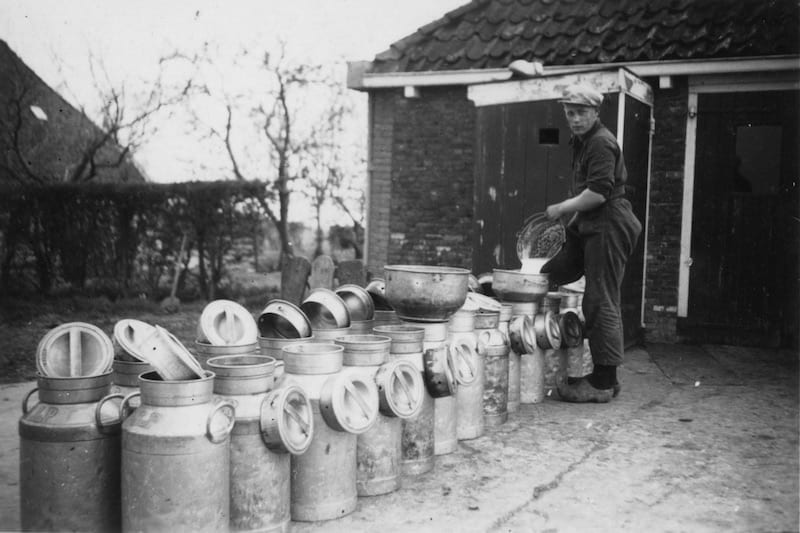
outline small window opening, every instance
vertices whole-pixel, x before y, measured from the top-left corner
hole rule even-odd
[[[539,128],[539,144],[550,145],[559,145],[559,136],[560,130],[557,128]]]

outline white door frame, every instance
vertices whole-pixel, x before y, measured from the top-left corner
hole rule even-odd
[[[800,78],[797,71],[787,72],[728,75],[690,76],[687,104],[687,109],[684,180],[680,245],[677,317],[687,317],[689,296],[689,279],[692,262],[691,251],[692,217],[695,173],[696,139],[698,95],[702,93],[718,93],[751,92],[786,90],[800,90]]]

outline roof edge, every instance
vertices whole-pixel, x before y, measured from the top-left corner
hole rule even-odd
[[[800,55],[769,56],[713,59],[629,62],[555,66],[545,66],[543,75],[558,75],[600,68],[627,68],[640,77],[741,73],[750,72],[768,72],[800,70]],[[380,73],[369,73],[371,62],[348,62],[348,88],[364,91],[412,86],[416,87],[427,86],[467,85],[512,79],[513,74],[508,68],[474,69],[435,71]]]

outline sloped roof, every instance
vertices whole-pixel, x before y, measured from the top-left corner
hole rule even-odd
[[[668,60],[713,59],[799,54],[800,48],[800,7],[797,0],[473,0],[394,44],[386,51],[376,56],[369,71],[377,73],[433,71],[506,67],[513,60],[541,61],[545,66]]]
[[[68,103],[65,99],[42,80],[4,41],[0,39],[0,183],[49,182],[61,182],[78,163],[87,150],[86,146],[104,137],[105,132],[80,111]],[[97,152],[94,163],[107,165],[98,171],[94,181],[120,181],[145,182],[145,178],[130,156],[125,156],[118,165],[123,150],[111,141],[107,141]],[[22,165],[21,158],[26,159],[27,165]]]

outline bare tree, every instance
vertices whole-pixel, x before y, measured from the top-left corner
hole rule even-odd
[[[352,109],[341,87],[337,87],[332,92],[326,115],[314,129],[314,141],[304,155],[303,166],[304,183],[306,187],[304,192],[311,202],[315,210],[316,228],[316,243],[315,256],[322,254],[324,235],[321,218],[323,206],[327,203],[348,216],[354,225],[354,233],[358,235],[363,223],[364,198],[363,187],[355,186],[351,159],[353,150],[348,150],[343,120],[352,113]],[[353,246],[359,258],[361,250],[356,238],[352,243],[347,243]]]
[[[65,181],[84,182],[96,178],[103,169],[118,168],[132,156],[158,129],[155,119],[159,113],[169,110],[189,96],[194,86],[191,77],[175,88],[166,88],[163,79],[165,69],[170,62],[180,58],[173,56],[160,58],[156,76],[139,95],[131,95],[124,84],[117,85],[112,82],[102,59],[90,53],[89,66],[99,105],[97,112],[100,120],[100,129],[84,139],[78,156],[69,167],[65,175]],[[89,115],[85,106],[80,104],[81,113]]]
[[[262,180],[267,190],[262,206],[264,213],[277,230],[280,241],[282,258],[295,255],[289,229],[289,212],[293,193],[303,189],[309,176],[309,157],[312,152],[318,154],[328,146],[319,136],[330,116],[345,112],[344,108],[333,109],[327,104],[329,95],[336,86],[329,73],[320,65],[302,63],[289,58],[285,43],[279,43],[277,53],[264,52],[259,56],[257,81],[242,89],[234,90],[219,83],[215,86],[203,85],[205,101],[193,98],[195,125],[223,147],[233,177],[238,180]],[[238,59],[243,62],[254,55],[244,50]],[[198,62],[207,66],[214,63],[207,55]],[[203,116],[213,115],[209,108],[216,108],[216,122]]]

